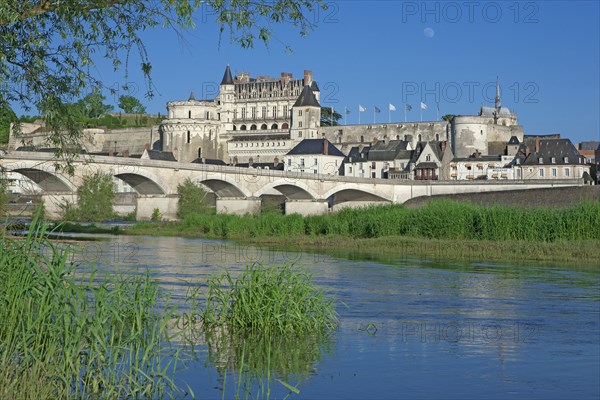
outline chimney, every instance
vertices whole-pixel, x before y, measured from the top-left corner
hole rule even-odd
[[[535,147],[535,151],[536,153],[539,152],[540,144],[540,137],[538,136],[536,136]]]
[[[327,139],[323,139],[323,144],[324,148],[323,149],[323,153],[324,155],[328,155],[328,143]]]
[[[312,71],[308,70],[304,70],[304,85],[309,85],[312,83],[313,79]]]

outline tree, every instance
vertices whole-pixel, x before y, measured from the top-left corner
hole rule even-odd
[[[118,107],[122,109],[125,113],[134,114],[143,114],[146,112],[145,108],[140,101],[136,98],[132,96],[128,95],[121,95],[119,99]]]
[[[342,117],[343,116],[336,111],[334,109],[332,115],[332,108],[328,107],[322,107],[321,110],[321,126],[338,126],[339,124],[338,122]]]
[[[66,204],[65,216],[65,220],[90,221],[102,221],[113,217],[113,203],[115,196],[113,189],[113,180],[112,175],[99,172],[85,176],[81,185],[77,190],[77,207],[75,208]]]
[[[91,119],[100,117],[101,116],[112,110],[113,106],[105,104],[104,105],[105,97],[97,87],[92,92],[74,104],[77,109],[83,116]]]
[[[17,117],[12,110],[6,109],[0,109],[0,144],[4,144],[8,143],[10,134],[10,127],[11,123],[15,123],[18,121]]]
[[[77,122],[77,115],[68,109],[68,104],[95,89],[100,90],[103,84],[94,74],[94,55],[100,54],[111,62],[116,70],[124,69],[126,79],[128,75],[128,61],[131,51],[137,51],[141,59],[140,67],[146,83],[146,96],[152,96],[153,88],[151,77],[152,65],[140,36],[144,30],[159,26],[174,28],[178,32],[195,26],[194,14],[202,6],[202,16],[212,16],[218,24],[221,36],[228,31],[231,41],[245,48],[252,47],[256,40],[268,44],[274,33],[274,24],[293,25],[304,35],[314,26],[306,16],[317,6],[327,9],[323,0],[85,0],[29,0],[3,0],[0,9],[0,109],[7,110],[17,105],[28,111],[34,106],[43,117],[50,134],[49,145],[60,150],[77,148],[81,135],[81,126]]]
[[[447,114],[443,116],[442,115],[441,120],[442,120],[450,122],[455,116],[454,114]]]
[[[208,203],[207,194],[206,190],[194,183],[188,178],[183,183],[178,185],[177,191],[179,196],[178,209],[177,216],[182,219],[191,214],[210,214],[212,211]]]

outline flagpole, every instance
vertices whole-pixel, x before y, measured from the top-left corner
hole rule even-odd
[[[420,120],[422,123],[422,115],[423,109],[422,105],[420,105]]]

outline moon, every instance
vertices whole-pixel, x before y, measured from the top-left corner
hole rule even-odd
[[[433,29],[428,27],[426,28],[425,28],[423,32],[425,37],[430,38],[432,38],[433,37],[435,33]]]

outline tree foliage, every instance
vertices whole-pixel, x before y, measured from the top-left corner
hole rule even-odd
[[[188,178],[181,184],[179,184],[177,189],[179,197],[177,217],[182,219],[191,214],[206,214],[211,212],[211,209],[208,203],[207,194],[206,190],[194,183]]]
[[[342,118],[342,115],[337,112],[334,109],[332,113],[332,108],[328,107],[322,107],[321,110],[321,126],[336,126],[340,125],[338,121]]]
[[[115,196],[113,189],[113,180],[112,175],[99,172],[84,177],[82,183],[77,190],[77,207],[66,206],[65,214],[65,220],[84,221],[102,221],[113,217],[113,204]]]
[[[146,110],[142,103],[138,99],[133,96],[127,95],[121,95],[119,99],[118,107],[122,109],[125,113],[136,114],[145,114]]]
[[[15,114],[12,110],[0,108],[0,144],[7,144],[9,140],[10,124],[18,122],[17,116]]]
[[[43,117],[50,132],[49,146],[65,150],[76,148],[81,138],[81,127],[68,105],[87,93],[92,93],[103,86],[95,73],[94,57],[103,57],[111,62],[115,70],[123,69],[126,83],[128,74],[128,60],[132,51],[140,56],[140,68],[145,78],[146,96],[153,96],[153,87],[151,77],[152,65],[141,37],[141,32],[154,27],[169,27],[178,31],[193,28],[197,14],[202,12],[202,18],[214,18],[222,36],[228,32],[230,41],[245,47],[252,47],[256,41],[268,44],[273,36],[275,24],[295,26],[304,35],[314,26],[306,16],[316,7],[327,8],[323,0],[65,0],[58,1],[45,0],[3,0],[0,9],[0,109],[10,109],[18,105],[27,111],[34,106]]]
[[[450,122],[455,116],[454,114],[447,114],[443,116],[442,115],[441,120]]]

